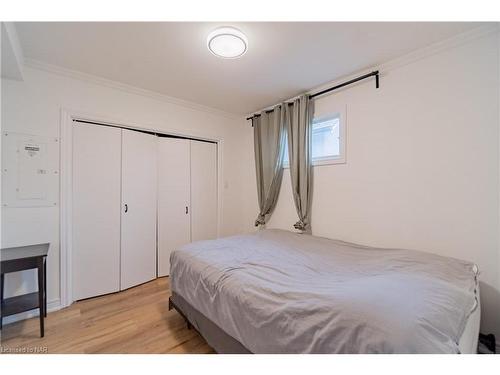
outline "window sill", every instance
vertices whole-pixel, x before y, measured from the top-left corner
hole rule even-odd
[[[344,164],[347,162],[346,161],[345,157],[338,157],[334,158],[322,159],[313,160],[313,166],[331,165],[336,164]]]
[[[345,157],[339,157],[335,158],[319,159],[313,160],[313,167],[319,166],[332,165],[339,164],[343,164],[347,163]],[[285,169],[289,169],[289,164],[284,164],[283,167]]]

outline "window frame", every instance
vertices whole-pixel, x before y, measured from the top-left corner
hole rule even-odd
[[[313,166],[319,166],[339,164],[346,164],[346,121],[345,110],[341,109],[330,112],[330,113],[321,116],[313,118],[313,123],[318,122],[322,122],[327,121],[336,117],[340,118],[339,119],[339,156],[329,156],[319,157],[313,158],[312,163]],[[289,168],[289,162],[284,161],[283,168]],[[288,147],[288,144],[285,146]]]

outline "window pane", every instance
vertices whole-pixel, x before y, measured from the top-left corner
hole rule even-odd
[[[340,125],[339,117],[337,115],[336,117],[321,121],[317,121],[313,122],[312,137],[312,155],[313,159],[318,158],[335,157],[340,155],[339,125]]]
[[[319,120],[313,120],[312,131],[312,156],[313,160],[340,156],[340,116],[337,114],[332,117],[326,118]],[[284,165],[288,165],[289,161],[288,144],[286,143],[284,158]]]
[[[285,138],[286,140],[285,145],[284,160],[284,164],[285,166],[289,165],[289,159],[288,142],[288,137],[286,134]]]

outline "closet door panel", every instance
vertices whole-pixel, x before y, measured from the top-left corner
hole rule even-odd
[[[197,141],[191,141],[191,205],[192,209],[191,214],[191,237],[192,241],[204,240],[217,238],[217,212],[218,208],[217,197],[217,145],[213,143]]]
[[[73,281],[73,298],[77,300],[118,291],[120,287],[120,214],[121,166],[121,130],[116,128],[87,124],[75,123],[73,127],[73,176],[72,235],[73,265],[72,269]]]
[[[156,277],[156,229],[157,207],[157,137],[149,134],[122,129],[122,209],[121,238],[121,290],[152,280]]]
[[[158,163],[159,167],[158,184],[159,188],[158,195],[158,276],[165,276],[170,274],[170,253],[185,244],[190,243],[190,141],[185,139],[165,138],[159,138],[159,158]]]

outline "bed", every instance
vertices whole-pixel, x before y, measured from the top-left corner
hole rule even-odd
[[[477,266],[469,262],[413,250],[376,248],[280,230],[265,230],[254,233],[189,244],[171,254],[171,289],[170,306],[178,310],[218,353],[474,353],[477,347],[480,311]]]

